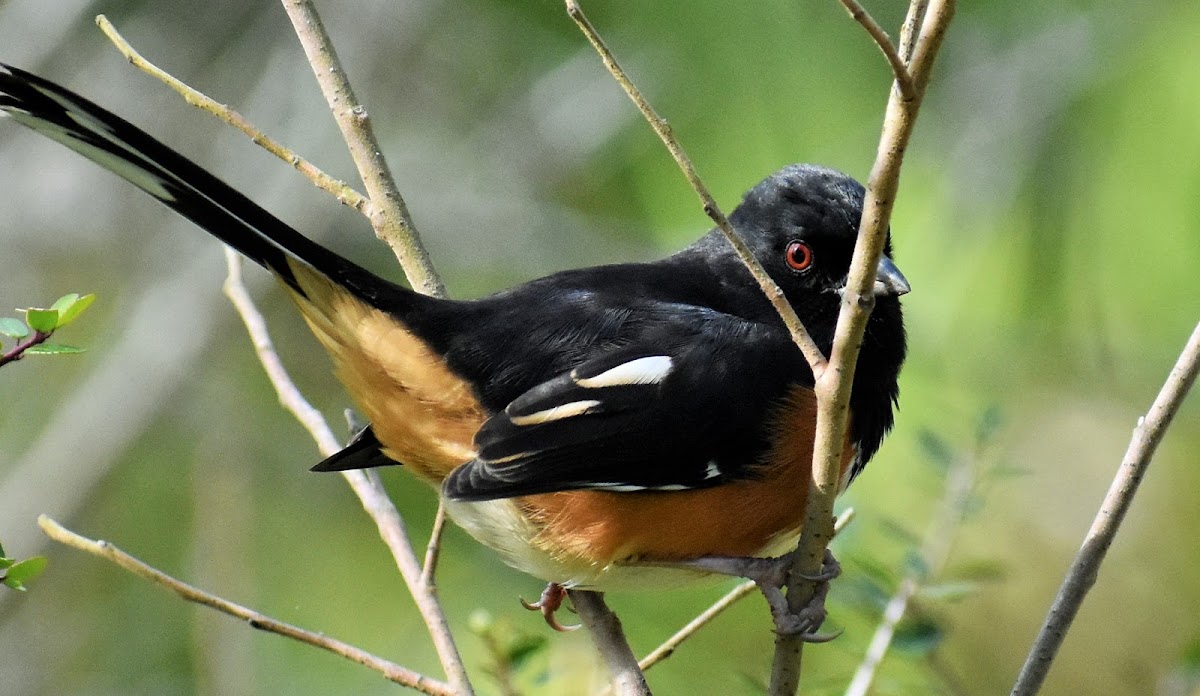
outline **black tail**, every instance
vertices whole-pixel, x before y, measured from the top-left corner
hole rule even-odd
[[[306,294],[288,261],[301,261],[371,305],[396,309],[398,296],[408,292],[311,241],[225,183],[132,124],[80,96],[31,73],[0,63],[0,110],[22,124],[70,148],[124,178],[275,274],[302,296]]]

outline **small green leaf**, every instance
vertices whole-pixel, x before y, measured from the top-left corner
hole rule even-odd
[[[0,557],[0,570],[5,570],[13,565],[17,562],[17,560],[4,557]]]
[[[90,293],[82,296],[73,293],[65,296],[55,303],[53,308],[59,310],[60,314],[57,325],[59,327],[65,326],[76,318],[94,302],[96,298],[95,294]],[[74,298],[62,307],[58,305],[68,298]]]
[[[951,581],[922,587],[919,592],[920,596],[927,599],[950,601],[957,601],[976,594],[981,590],[978,583],[966,581],[958,582]]]
[[[28,354],[75,354],[85,352],[86,349],[68,345],[55,343],[44,343],[30,347],[26,352]]]
[[[52,309],[44,309],[30,308],[25,310],[26,314],[26,321],[30,328],[43,333],[50,333],[57,327],[59,319],[59,314],[58,310]]]
[[[0,558],[4,558],[6,556],[2,543],[0,543]]]
[[[45,557],[37,556],[19,562],[10,567],[3,581],[5,585],[18,590],[25,590],[24,584],[35,578],[43,572],[48,562]]]
[[[920,656],[928,655],[939,646],[944,637],[944,632],[938,623],[929,618],[921,617],[903,620],[896,630],[893,644],[895,649]]]
[[[60,312],[60,316],[62,312],[63,312],[78,300],[80,296],[76,293],[70,293],[61,297],[52,304],[50,308]]]
[[[17,319],[9,317],[0,317],[0,334],[2,334],[17,339],[21,339],[27,337],[30,333],[29,327],[23,322]]]

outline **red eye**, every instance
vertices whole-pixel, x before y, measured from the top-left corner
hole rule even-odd
[[[806,244],[800,241],[791,241],[786,248],[785,256],[787,264],[793,269],[800,271],[806,270],[812,265],[813,259],[813,253],[810,247]]]

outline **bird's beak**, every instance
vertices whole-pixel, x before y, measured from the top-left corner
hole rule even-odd
[[[911,288],[907,280],[890,258],[885,255],[880,260],[874,285],[874,295],[879,296],[899,296],[910,292]]]

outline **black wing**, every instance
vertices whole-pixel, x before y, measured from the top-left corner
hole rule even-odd
[[[812,385],[811,374],[799,353],[778,330],[739,321],[737,326],[709,330],[688,340],[630,346],[590,360],[527,391],[486,422],[477,435],[478,458],[454,470],[443,485],[447,497],[460,500],[483,500],[575,489],[596,489],[621,492],[702,488],[754,475],[755,466],[767,447],[768,417],[793,384]]]

